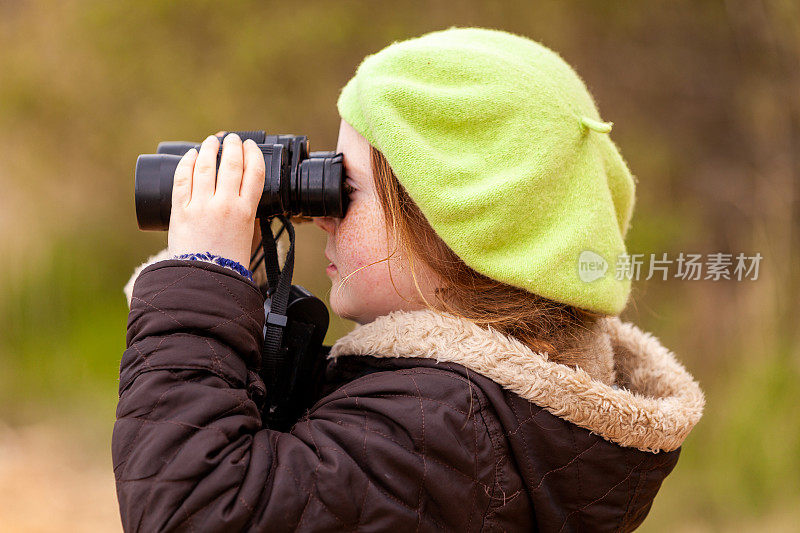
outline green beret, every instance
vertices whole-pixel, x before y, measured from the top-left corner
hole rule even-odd
[[[502,31],[476,28],[451,28],[393,44],[365,58],[341,92],[337,104],[340,116],[383,153],[399,180],[443,241],[469,266],[483,275],[556,301],[605,314],[618,314],[624,309],[630,292],[630,279],[614,272],[618,257],[626,252],[624,241],[634,206],[635,181],[609,134],[611,123],[602,122],[592,97],[580,77],[557,53],[534,41]]]

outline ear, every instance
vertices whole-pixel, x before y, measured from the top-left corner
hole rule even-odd
[[[172,255],[167,247],[156,254],[149,257],[146,261],[136,268],[126,285],[124,286],[123,291],[126,296],[129,309],[131,304],[132,294],[135,281],[142,270],[151,264],[164,260],[172,258]]]

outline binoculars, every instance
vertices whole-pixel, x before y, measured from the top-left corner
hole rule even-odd
[[[343,185],[346,177],[343,167],[343,155],[329,151],[309,152],[307,136],[283,135],[267,135],[264,130],[229,132],[236,133],[243,141],[250,139],[256,142],[264,157],[266,172],[264,190],[257,208],[256,218],[266,219],[279,215],[309,217],[344,217],[350,199]],[[143,154],[138,156],[135,174],[135,202],[138,227],[143,230],[167,230],[169,226],[174,173],[182,156],[192,148],[199,149],[200,143],[179,141],[159,143],[156,154]],[[221,142],[217,158],[218,170],[222,148]],[[220,141],[226,136],[221,134]]]

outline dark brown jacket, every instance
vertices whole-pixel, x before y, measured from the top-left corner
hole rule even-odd
[[[696,383],[655,338],[615,318],[607,319],[583,340],[591,373],[555,364],[513,339],[456,318],[427,311],[393,313],[355,329],[331,348],[324,394],[288,434],[263,428],[252,393],[264,384],[258,376],[264,300],[254,284],[230,270],[208,263],[167,260],[148,265],[138,276],[133,289],[125,352],[120,365],[120,395],[113,435],[113,458],[122,523],[126,530],[263,531],[628,531],[641,524],[661,483],[677,462],[680,443],[700,416],[704,399]]]

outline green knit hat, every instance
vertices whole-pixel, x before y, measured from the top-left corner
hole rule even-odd
[[[616,273],[617,258],[626,251],[624,241],[634,205],[635,180],[608,134],[612,125],[601,120],[592,97],[579,76],[559,55],[535,41],[502,31],[474,28],[451,28],[393,44],[365,58],[339,96],[337,104],[341,117],[383,153],[403,186],[443,241],[469,266],[484,275],[556,301],[607,314],[618,314],[624,309],[630,292],[630,278]]]

